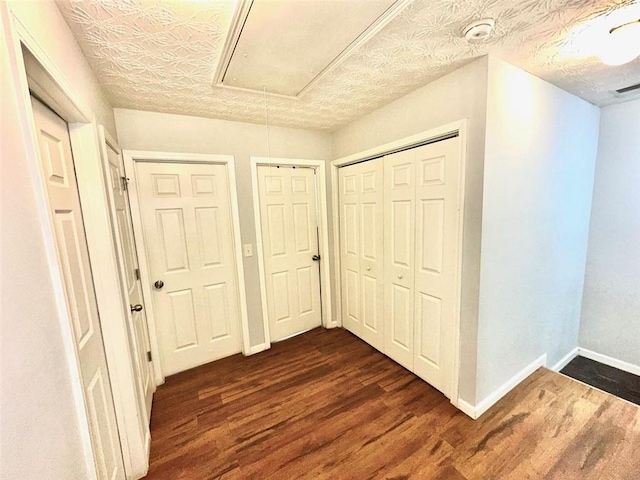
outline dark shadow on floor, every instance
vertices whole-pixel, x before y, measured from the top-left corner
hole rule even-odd
[[[616,396],[634,403],[640,405],[640,376],[635,375],[581,356],[577,356],[559,372]]]

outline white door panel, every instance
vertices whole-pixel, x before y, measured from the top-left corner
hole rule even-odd
[[[384,339],[385,354],[412,371],[413,368],[414,302],[414,249],[415,227],[415,165],[413,152],[409,150],[384,157],[384,179],[385,265],[385,313],[386,323]]]
[[[340,210],[341,273],[343,286],[342,295],[343,313],[343,325],[353,333],[362,338],[380,351],[384,351],[383,310],[384,271],[383,256],[384,243],[383,238],[383,165],[382,158],[340,168],[339,172],[340,188],[339,192]]]
[[[339,169],[340,243],[341,261],[342,307],[342,325],[357,336],[362,336],[361,302],[360,297],[361,290],[360,279],[360,249],[361,245],[360,236],[360,216],[358,186],[358,180],[360,169],[358,164]]]
[[[383,324],[384,314],[384,232],[383,217],[384,183],[383,178],[384,172],[383,159],[375,159],[355,165],[359,171],[359,197],[358,201],[360,217],[360,265],[362,338],[380,351],[384,351],[384,328]]]
[[[258,188],[266,285],[269,332],[272,341],[276,341],[321,325],[319,263],[312,259],[318,252],[315,173],[313,169],[263,166],[258,166]]]
[[[67,124],[52,111],[32,97],[33,111],[39,145],[39,156],[46,186],[48,200],[56,235],[58,253],[68,308],[70,313],[83,386],[92,446],[100,479],[124,479],[125,475],[110,383],[87,246],[71,147]]]
[[[459,138],[454,138],[414,149],[417,168],[416,197],[417,205],[415,297],[416,321],[414,372],[446,395],[450,395],[454,355],[454,337],[456,285],[457,279],[456,272],[459,259],[457,234],[459,213],[459,185],[460,167]]]
[[[143,429],[147,429],[150,421],[152,398],[155,387],[153,381],[151,365],[147,356],[150,351],[150,346],[146,314],[138,272],[138,263],[133,234],[129,201],[125,189],[126,180],[121,154],[112,147],[109,143],[105,142],[107,155],[108,169],[108,183],[111,201],[115,209],[119,252],[122,257],[128,301],[131,306],[139,305],[143,306],[143,310],[130,312],[128,330],[130,343],[134,351],[134,362],[135,376],[138,383],[138,397],[143,414],[141,420],[145,424]]]
[[[152,282],[153,300],[164,374],[169,375],[240,352],[239,306],[237,271],[233,249],[234,241],[232,226],[227,169],[227,165],[213,164],[162,163],[137,162],[135,166],[142,217],[144,235]],[[164,282],[159,289],[154,286],[157,281]]]

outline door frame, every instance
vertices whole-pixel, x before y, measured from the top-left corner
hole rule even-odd
[[[135,162],[160,163],[176,163],[221,164],[226,165],[229,190],[234,248],[238,289],[237,295],[240,318],[240,328],[242,348],[243,355],[250,355],[249,331],[241,241],[235,169],[235,160],[233,155],[200,154],[151,151],[129,150],[122,150],[125,170],[128,180],[128,191],[132,217],[133,229],[140,271],[143,297],[145,302],[152,355],[155,359],[161,359],[156,320],[154,313],[152,283],[143,228],[141,205],[137,184]],[[156,385],[164,383],[165,377],[160,360],[154,363],[154,374]]]
[[[322,160],[260,157],[251,156],[251,175],[253,195],[253,203],[257,248],[258,261],[263,319],[264,343],[254,346],[251,353],[256,353],[270,348],[271,342],[268,314],[268,299],[266,291],[266,280],[260,209],[258,174],[258,167],[277,164],[288,166],[315,167],[318,174],[316,183],[318,211],[316,211],[319,231],[320,278],[321,300],[321,325],[326,328],[333,328],[338,326],[332,314],[330,256],[328,226],[326,181],[326,162]]]
[[[427,142],[443,140],[453,135],[457,134],[460,139],[460,172],[458,198],[460,212],[458,218],[456,247],[457,251],[455,307],[454,322],[454,354],[452,386],[450,402],[459,409],[460,328],[461,320],[461,294],[464,214],[465,200],[465,184],[467,151],[468,119],[462,119],[441,126],[387,143],[350,155],[331,161],[332,218],[333,226],[333,245],[334,267],[333,278],[337,291],[341,291],[341,279],[339,201],[339,168],[383,156],[399,150],[416,147]],[[342,327],[342,306],[340,294],[336,298],[336,320]]]
[[[127,319],[124,313],[127,306],[122,298],[113,227],[111,220],[102,163],[99,125],[96,116],[77,89],[64,75],[12,9],[11,4],[0,2],[9,55],[10,67],[16,94],[17,108],[20,116],[27,161],[40,222],[48,266],[46,274],[51,278],[65,356],[69,371],[79,430],[84,448],[83,454],[89,478],[97,479],[96,454],[91,443],[88,411],[84,396],[81,372],[58,254],[54,223],[51,215],[45,181],[40,165],[37,132],[31,105],[30,90],[67,122],[72,149],[91,269],[101,275],[92,275],[99,317],[110,321],[100,321],[116,417],[120,449],[127,478],[141,478],[148,470],[149,451],[137,421],[138,409],[137,402],[131,403],[127,393],[135,388],[132,352],[127,339]]]

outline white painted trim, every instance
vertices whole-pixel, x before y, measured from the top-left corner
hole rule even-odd
[[[578,355],[579,348],[575,347],[569,352],[566,355],[550,368],[550,370],[557,372],[561,370],[569,363]]]
[[[459,164],[458,197],[458,222],[456,230],[457,240],[457,250],[455,270],[456,276],[454,315],[453,360],[452,385],[450,395],[450,399],[455,406],[458,402],[459,396],[460,345],[461,327],[462,293],[462,276],[463,261],[465,201],[466,178],[467,140],[467,127],[468,121],[464,119],[458,122],[457,128],[459,137]]]
[[[270,92],[266,93],[271,96],[296,100],[301,98],[328,74],[337,67],[358,49],[372,38],[403,11],[414,0],[397,0],[355,39],[345,48],[306,85],[296,95],[290,95]],[[224,75],[227,70],[243,28],[251,10],[254,0],[239,0],[233,15],[232,20],[216,70],[213,77],[212,85],[219,88],[263,94],[263,90],[226,85],[222,83]]]
[[[546,365],[547,357],[546,352],[517,373],[501,386],[480,402],[475,407],[475,418],[478,418],[514,388],[539,368]]]
[[[246,356],[251,351],[249,333],[246,287],[244,273],[244,266],[242,250],[241,233],[239,218],[238,196],[235,169],[235,161],[232,156],[227,165],[229,180],[229,190],[235,249],[235,258],[237,273],[238,290],[240,315],[241,319],[242,353]]]
[[[250,346],[249,355],[251,355],[265,351],[271,347],[265,343],[262,343],[251,347]]]
[[[123,150],[123,155],[125,170],[131,179],[129,186],[129,197],[131,208],[132,220],[144,296],[146,305],[151,347],[154,358],[161,359],[151,287],[153,281],[151,277],[142,221],[141,206],[135,168],[135,162],[172,163],[224,164],[227,168],[232,223],[232,232],[234,239],[234,252],[236,267],[237,295],[240,318],[240,328],[243,354],[247,355],[250,349],[245,287],[237,194],[234,159],[233,155],[222,155],[145,151]],[[154,363],[156,380],[156,384],[164,383],[165,378],[160,361]]]
[[[461,399],[458,399],[458,404],[455,406],[464,413],[471,418],[475,420],[478,416],[476,411],[476,407],[465,401]]]
[[[332,221],[333,225],[334,265],[333,278],[336,289],[335,303],[336,309],[334,324],[339,327],[343,327],[341,284],[341,262],[340,239],[340,224],[339,185],[339,168],[332,162],[330,169],[332,200]]]
[[[472,418],[477,419],[492,406],[535,371],[539,368],[546,365],[547,359],[547,354],[544,354],[538,358],[515,375],[482,401],[475,406],[472,405],[462,399],[458,399],[458,408]],[[558,372],[572,360],[577,356],[582,356],[636,375],[640,375],[640,367],[581,347],[576,347],[549,369],[553,371]]]
[[[331,273],[329,257],[328,222],[326,185],[326,162],[322,160],[259,157],[251,156],[251,170],[253,197],[254,214],[256,233],[260,281],[261,287],[261,297],[265,343],[269,349],[271,342],[269,331],[268,308],[266,289],[266,281],[262,235],[258,178],[258,166],[266,166],[274,164],[316,167],[318,196],[318,210],[317,215],[320,239],[319,245],[320,263],[320,282],[322,306],[322,325],[326,328],[332,328],[337,326],[332,313],[330,277]]]
[[[356,153],[331,161],[332,166],[337,167],[344,166],[361,161],[365,159],[371,159],[382,156],[392,151],[441,137],[445,135],[452,134],[460,131],[466,123],[467,119],[463,119],[438,127],[390,142]]]
[[[468,136],[468,119],[461,119],[436,128],[419,133],[332,161],[330,166],[331,172],[333,238],[334,242],[334,266],[333,277],[337,292],[341,292],[341,280],[339,203],[339,168],[345,166],[362,161],[381,157],[388,153],[449,135],[457,133],[460,140],[460,172],[458,198],[460,211],[457,228],[457,248],[459,253],[457,257],[456,274],[457,279],[456,290],[456,300],[454,320],[454,359],[452,385],[450,400],[453,405],[461,409],[460,404],[462,400],[458,399],[459,385],[460,351],[461,309],[462,295],[461,291],[462,275],[462,262],[464,234],[466,167]],[[336,294],[336,325],[342,325],[342,311],[341,296]]]
[[[268,308],[266,288],[266,279],[263,250],[261,217],[260,213],[259,188],[257,171],[258,163],[251,157],[251,173],[254,220],[256,239],[256,247],[258,259],[258,264],[260,283],[261,304],[263,325],[264,347],[265,350],[271,348],[271,340],[268,316]]]
[[[145,162],[160,163],[164,162],[171,163],[208,163],[227,164],[235,161],[233,155],[203,154],[153,151],[133,150],[123,150],[123,155],[128,155],[135,162]]]
[[[640,366],[629,363],[585,348],[579,347],[578,350],[578,355],[618,369],[636,375],[640,376]]]

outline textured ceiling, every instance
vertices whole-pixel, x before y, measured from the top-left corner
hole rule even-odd
[[[274,124],[315,129],[335,129],[487,53],[492,53],[597,105],[605,105],[640,97],[640,91],[619,97],[612,90],[640,82],[640,59],[618,68],[603,66],[595,56],[593,44],[585,46],[583,38],[590,30],[589,26],[611,23],[620,17],[620,12],[635,10],[640,4],[632,0],[415,0],[382,30],[322,79],[301,99],[269,97],[269,121]],[[59,7],[103,86],[113,106],[117,107],[254,122],[264,122],[264,101],[261,95],[212,86],[212,80],[232,18],[235,2],[212,1],[86,0],[57,0]],[[488,17],[495,18],[495,33],[482,44],[470,44],[461,37],[461,31],[470,21]],[[340,28],[338,23],[326,28]]]

